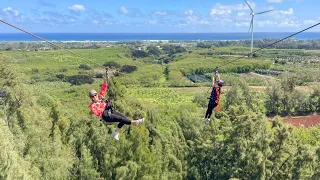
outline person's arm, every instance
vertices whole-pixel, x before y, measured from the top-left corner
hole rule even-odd
[[[105,79],[101,87],[99,95],[101,99],[104,99],[108,86],[108,84],[106,80]]]
[[[215,74],[213,72],[212,77],[212,86],[214,86],[215,80]]]
[[[217,74],[219,82],[221,79],[220,78],[220,74]]]

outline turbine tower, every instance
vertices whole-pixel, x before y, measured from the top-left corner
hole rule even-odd
[[[255,15],[260,14],[266,13],[272,11],[276,10],[275,9],[261,12],[257,13],[254,13],[253,10],[249,4],[246,0],[244,0],[250,9],[251,10],[251,14],[250,15],[252,16],[250,25],[249,30],[249,32],[251,28],[251,46],[250,51],[252,54],[253,50],[253,35],[254,27],[253,20]]]

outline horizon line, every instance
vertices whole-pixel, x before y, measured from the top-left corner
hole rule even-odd
[[[249,32],[32,32],[35,33],[65,33],[80,34],[84,33],[97,34],[222,34],[239,33],[251,33]],[[263,32],[254,32],[257,33],[293,33],[296,31],[288,32],[278,32],[270,31],[267,31]],[[26,34],[23,32],[0,32],[0,34]],[[303,32],[306,33],[320,33],[320,31],[316,32],[312,32],[314,31],[310,32]]]

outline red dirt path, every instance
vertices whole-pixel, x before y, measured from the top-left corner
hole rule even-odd
[[[310,116],[305,116],[297,117],[287,118],[283,118],[283,122],[291,124],[295,126],[296,127],[304,127],[309,128],[307,127],[317,126],[315,125],[320,124],[320,115],[314,115]]]

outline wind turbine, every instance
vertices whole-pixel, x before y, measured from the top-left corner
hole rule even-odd
[[[250,9],[251,10],[251,14],[250,15],[252,16],[250,25],[249,30],[249,32],[251,28],[251,46],[250,51],[252,54],[253,48],[253,35],[254,27],[253,20],[255,15],[260,14],[266,13],[272,11],[276,10],[275,9],[261,12],[257,13],[254,13],[253,10],[249,4],[246,0],[244,0]]]

